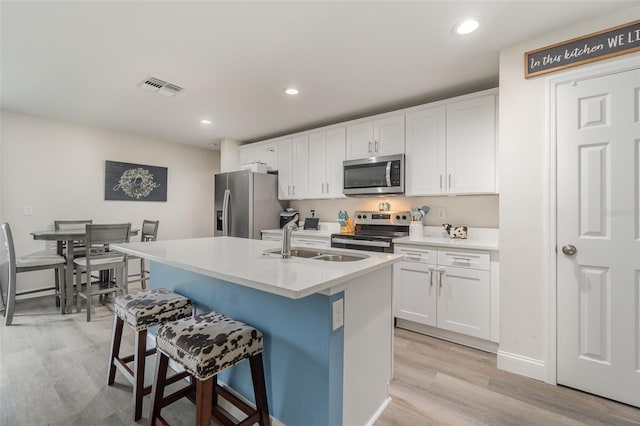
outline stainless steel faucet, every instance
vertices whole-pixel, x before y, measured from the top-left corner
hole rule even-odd
[[[291,236],[293,231],[298,229],[297,221],[299,216],[296,213],[292,218],[283,228],[282,248],[281,253],[283,259],[291,258]]]

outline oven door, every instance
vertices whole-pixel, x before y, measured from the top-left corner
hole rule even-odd
[[[376,239],[368,240],[370,239],[359,239],[339,235],[331,236],[331,247],[348,249],[369,251],[376,252],[393,253],[393,246],[392,241]]]

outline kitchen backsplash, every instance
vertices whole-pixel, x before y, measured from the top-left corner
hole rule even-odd
[[[408,210],[412,207],[419,207],[425,205],[430,206],[430,212],[423,220],[423,225],[440,225],[445,222],[454,225],[462,225],[485,228],[497,228],[499,223],[499,195],[471,195],[467,196],[405,197],[375,197],[357,198],[351,197],[343,199],[291,201],[289,206],[299,210],[301,218],[311,217],[310,209],[314,209],[321,222],[335,221],[339,210],[347,210],[350,215],[357,210],[377,210],[380,202],[385,201],[389,203],[391,211]],[[439,214],[440,209],[444,209],[444,217],[440,219]]]

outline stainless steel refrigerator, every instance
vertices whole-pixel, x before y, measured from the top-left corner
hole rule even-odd
[[[271,229],[279,228],[279,214],[287,207],[288,203],[279,201],[277,190],[277,175],[261,173],[255,173],[248,170],[234,172],[215,174],[215,205],[216,219],[215,236],[228,236],[257,239],[261,239],[260,230]]]

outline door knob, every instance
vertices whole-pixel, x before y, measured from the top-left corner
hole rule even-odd
[[[564,245],[562,248],[562,253],[568,256],[572,256],[576,254],[577,252],[577,250],[575,246],[571,245]]]

